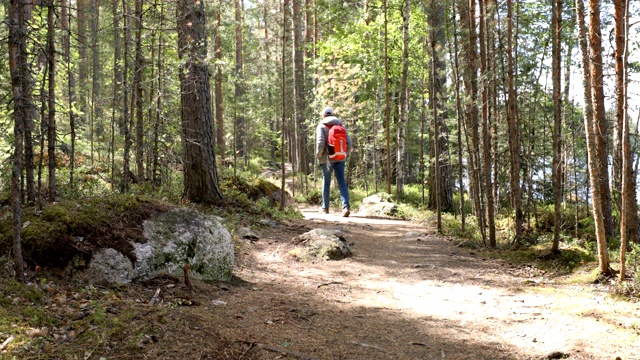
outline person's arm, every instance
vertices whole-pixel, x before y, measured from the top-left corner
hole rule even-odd
[[[326,135],[324,131],[324,126],[321,124],[317,126],[316,131],[316,149],[315,153],[317,158],[320,159],[325,155],[326,143]]]

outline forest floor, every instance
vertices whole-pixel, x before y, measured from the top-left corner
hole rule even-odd
[[[112,288],[85,288],[81,290],[60,286],[49,289],[43,312],[54,320],[47,329],[34,326],[29,337],[4,346],[0,358],[77,359],[490,359],[640,359],[640,303],[613,300],[606,285],[568,283],[563,278],[548,276],[533,267],[512,264],[494,257],[488,252],[455,246],[453,239],[437,235],[433,229],[409,221],[365,218],[354,215],[343,219],[338,213],[320,214],[314,209],[301,209],[306,218],[255,231],[261,239],[255,241],[243,240],[238,248],[236,282],[215,284],[195,282],[191,292],[186,289],[182,279],[170,277],[156,279],[148,283]],[[287,255],[292,238],[314,228],[341,229],[355,256],[339,261],[299,262]],[[155,293],[160,304],[149,304]],[[13,305],[23,300],[15,298]]]

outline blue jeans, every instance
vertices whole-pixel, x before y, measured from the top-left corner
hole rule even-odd
[[[336,179],[338,183],[342,205],[342,208],[350,208],[350,204],[348,188],[346,183],[344,174],[345,170],[345,161],[321,164],[320,165],[322,172],[322,207],[326,209],[330,209],[330,194],[331,176],[332,172],[335,172]]]

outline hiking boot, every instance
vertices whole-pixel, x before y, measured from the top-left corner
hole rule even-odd
[[[321,208],[320,207],[319,212],[322,214],[329,214],[329,208]]]
[[[349,217],[350,213],[350,209],[347,207],[345,207],[342,212],[342,217]]]

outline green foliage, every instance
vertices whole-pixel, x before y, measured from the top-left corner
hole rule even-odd
[[[640,299],[640,244],[630,242],[628,251],[626,255],[627,279],[621,282],[618,282],[615,289],[616,293],[636,299]]]

